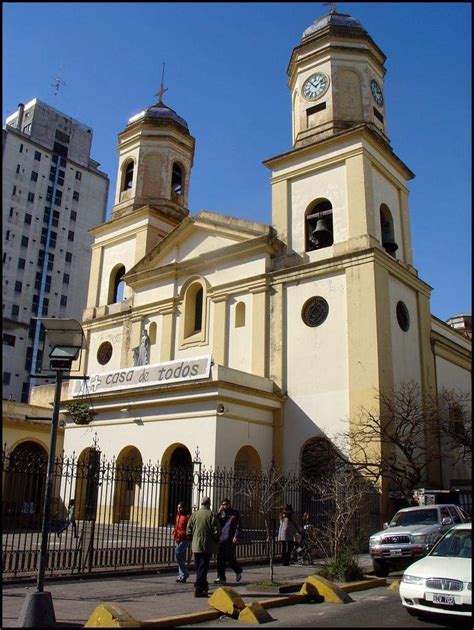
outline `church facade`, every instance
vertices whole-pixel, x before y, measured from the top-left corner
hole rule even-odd
[[[159,461],[164,465],[190,463],[197,452],[205,467],[263,469],[273,462],[285,468],[299,468],[306,445],[345,430],[363,408],[377,408],[377,397],[411,380],[419,383],[425,392],[454,387],[470,390],[471,342],[430,313],[430,288],[413,267],[408,183],[415,175],[393,151],[387,135],[384,93],[385,56],[356,18],[333,12],[314,21],[292,53],[288,68],[292,107],[293,145],[289,151],[264,161],[272,176],[272,224],[268,225],[204,211],[191,217],[188,202],[195,143],[186,121],[160,100],[132,118],[120,134],[117,186],[111,220],[94,228],[88,303],[82,322],[87,346],[81,357],[81,369],[89,381],[72,381],[63,398],[89,401],[96,415],[87,428],[66,420],[64,451],[82,453],[91,447],[93,434],[104,456],[131,463]],[[459,479],[470,475],[462,466],[453,473],[434,463],[426,485],[449,487],[450,475]],[[30,401],[44,404],[48,388],[36,388]]]

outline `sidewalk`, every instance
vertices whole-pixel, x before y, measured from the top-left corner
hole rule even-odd
[[[97,605],[103,602],[111,602],[123,608],[139,621],[147,620],[201,611],[209,609],[206,599],[194,598],[194,570],[186,584],[176,583],[177,571],[172,573],[153,574],[133,576],[122,576],[118,575],[96,579],[86,578],[70,578],[60,581],[46,583],[45,590],[51,592],[58,627],[83,627]],[[35,584],[25,585],[9,585],[5,582],[3,589],[2,627],[17,627],[17,622],[26,595],[35,591]],[[246,585],[257,580],[269,580],[269,566],[259,565],[245,566],[241,583],[236,584],[233,570],[227,570],[227,585],[240,592],[244,600],[248,597]],[[274,568],[274,579],[279,580],[288,580],[303,581],[307,576],[316,572],[318,565],[296,565],[284,566],[277,564]],[[360,566],[369,571],[372,567],[368,554],[360,555]],[[219,586],[212,583],[216,576],[215,568],[209,571],[210,594]]]

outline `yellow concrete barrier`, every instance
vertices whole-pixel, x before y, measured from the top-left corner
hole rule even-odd
[[[258,602],[253,602],[240,611],[238,618],[240,622],[251,624],[257,624],[266,623],[274,620],[264,607]]]
[[[84,627],[141,627],[141,624],[126,611],[121,607],[111,603],[103,602],[95,608]]]
[[[238,592],[228,587],[219,587],[211,596],[208,600],[208,605],[225,614],[236,618],[241,610],[245,608],[245,604]]]
[[[400,586],[400,580],[394,580],[388,587],[388,589],[393,591],[394,590],[399,590]]]
[[[318,575],[313,575],[307,577],[300,591],[301,594],[311,597],[319,596],[324,597],[324,601],[328,603],[345,604],[353,601],[351,597],[335,584]]]

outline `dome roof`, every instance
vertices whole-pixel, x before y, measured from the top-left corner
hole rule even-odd
[[[127,126],[135,123],[139,121],[171,121],[181,127],[187,133],[189,133],[188,123],[172,109],[160,101],[160,102],[150,106],[141,112],[131,117],[128,121]]]
[[[346,14],[341,14],[334,12],[332,12],[315,20],[304,32],[302,36],[302,39],[312,35],[328,26],[333,26],[343,28],[359,29],[363,32],[367,32],[365,30],[359,21],[351,16]]]

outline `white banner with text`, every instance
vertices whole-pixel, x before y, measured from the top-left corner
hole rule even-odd
[[[91,375],[88,380],[74,380],[70,387],[69,393],[71,397],[93,394],[154,385],[165,385],[173,383],[190,381],[208,378],[210,374],[211,355],[172,361],[151,365],[147,365]]]

